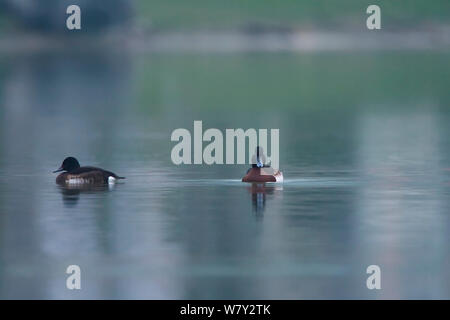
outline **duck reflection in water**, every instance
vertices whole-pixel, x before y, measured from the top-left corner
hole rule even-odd
[[[268,183],[270,184],[264,183],[252,183],[247,189],[251,194],[252,204],[253,210],[257,217],[263,217],[266,204],[266,199],[270,199],[277,194],[277,191],[282,190],[282,187],[279,185]]]
[[[86,184],[73,185],[69,184],[65,184],[63,185],[59,185],[58,187],[62,195],[62,198],[65,206],[72,207],[76,206],[80,198],[80,195],[83,194],[106,193],[113,190],[116,185],[112,184],[90,185]]]

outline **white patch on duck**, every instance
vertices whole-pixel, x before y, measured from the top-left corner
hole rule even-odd
[[[80,178],[71,178],[67,180],[66,179],[66,183],[71,184],[84,184],[86,181],[84,179]]]
[[[280,171],[279,174],[275,175],[276,181],[277,182],[283,182],[284,178],[282,173]]]
[[[117,179],[112,176],[109,176],[108,179],[108,184],[115,184],[116,180]]]

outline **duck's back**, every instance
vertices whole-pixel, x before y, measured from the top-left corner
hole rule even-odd
[[[58,176],[55,183],[62,184],[101,184],[108,183],[109,176],[116,179],[121,178],[111,172],[104,170],[100,168],[93,167],[89,167],[81,167],[72,171],[63,173]]]

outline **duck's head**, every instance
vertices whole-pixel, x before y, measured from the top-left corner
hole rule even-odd
[[[264,155],[264,151],[263,147],[259,146],[258,145],[255,149],[255,153],[257,156]]]
[[[55,173],[63,171],[67,171],[69,172],[74,170],[80,168],[80,165],[76,158],[72,157],[67,157],[63,162],[59,169],[52,171]]]

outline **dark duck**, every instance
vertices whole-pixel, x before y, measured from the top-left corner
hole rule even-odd
[[[124,177],[120,177],[113,173],[100,168],[88,166],[81,167],[78,161],[73,157],[67,157],[63,162],[59,169],[55,170],[54,173],[63,172],[56,177],[56,183],[61,185],[70,184],[108,184],[115,183],[116,180],[121,179],[125,179]]]

